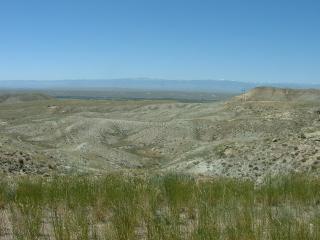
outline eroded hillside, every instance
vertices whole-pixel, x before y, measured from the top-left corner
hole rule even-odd
[[[319,173],[320,165],[320,107],[318,101],[263,101],[242,101],[241,96],[238,100],[224,102],[200,103],[185,103],[170,101],[117,101],[95,100],[49,100],[0,105],[0,166],[2,171],[14,173],[43,174],[74,172],[87,172],[98,173],[123,169],[146,169],[150,171],[178,171],[199,174],[205,176],[227,176],[260,179],[269,174],[286,173],[293,171],[314,174]]]

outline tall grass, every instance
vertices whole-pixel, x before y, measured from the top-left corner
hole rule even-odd
[[[202,180],[186,175],[171,174],[133,177],[123,174],[111,174],[103,177],[63,176],[46,179],[38,177],[31,177],[15,178],[10,180],[4,177],[0,182],[0,217],[9,219],[10,226],[0,225],[0,236],[5,234],[8,229],[12,229],[11,234],[14,239],[39,239],[44,237],[57,240],[80,239],[117,239],[121,240],[150,239],[190,239],[194,240],[213,239],[320,239],[320,179],[298,175],[270,178],[266,180],[264,184],[257,186],[253,182],[245,180],[221,179],[212,179]]]

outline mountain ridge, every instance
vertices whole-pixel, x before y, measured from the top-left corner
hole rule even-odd
[[[228,80],[175,80],[161,79],[139,78],[122,78],[120,79],[97,79],[59,80],[0,80],[0,89],[31,89],[35,90],[40,89],[60,89],[71,90],[69,89],[79,90],[83,89],[90,90],[116,89],[149,90],[172,91],[191,91],[214,92],[241,92],[249,90],[259,86],[285,87],[296,88],[320,88],[320,84],[290,83],[284,83],[280,84],[272,83],[245,82]]]

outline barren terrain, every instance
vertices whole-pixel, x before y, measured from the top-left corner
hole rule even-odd
[[[247,93],[247,97],[241,96],[226,101],[197,103],[166,100],[66,100],[36,97],[35,101],[5,101],[0,104],[0,170],[6,173],[49,175],[55,173],[87,172],[97,174],[118,170],[139,169],[151,171],[174,171],[195,174],[203,176],[228,176],[238,178],[248,178],[260,181],[266,176],[280,173],[303,172],[310,174],[318,174],[320,167],[320,118],[319,91],[296,90],[289,98],[279,96],[287,94],[284,90],[274,92],[266,88],[259,88]]]

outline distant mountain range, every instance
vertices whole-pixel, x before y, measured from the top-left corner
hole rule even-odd
[[[283,83],[279,84],[271,83],[253,83],[236,81],[222,80],[168,80],[154,79],[137,78],[133,79],[119,79],[97,80],[18,80],[12,80],[0,81],[0,90],[11,90],[15,89],[24,90],[81,90],[100,90],[109,89],[142,90],[165,91],[185,91],[208,92],[226,92],[235,93],[261,86],[285,87],[290,88],[320,88],[320,84],[309,84],[303,83],[299,84],[295,83]]]

